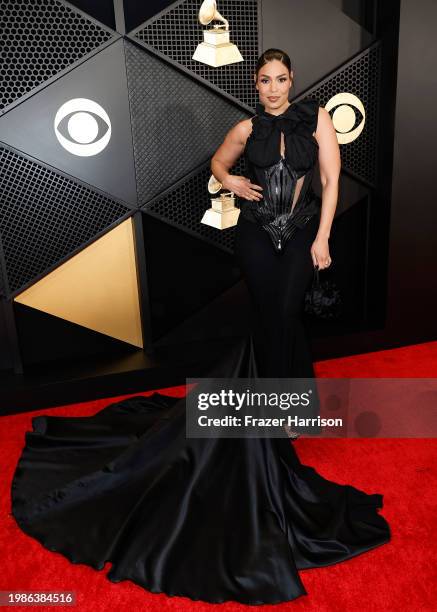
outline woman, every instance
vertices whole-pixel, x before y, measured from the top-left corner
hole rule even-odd
[[[71,561],[102,569],[108,560],[113,564],[107,576],[113,583],[128,579],[151,591],[217,603],[231,600],[254,605],[289,601],[307,593],[297,570],[333,564],[374,548],[390,539],[389,527],[377,509],[382,507],[382,494],[367,494],[349,485],[339,485],[320,476],[313,468],[301,464],[288,438],[187,438],[185,402],[156,393],[149,397],[137,396],[109,405],[92,417],[57,417],[45,415],[32,418],[33,431],[26,433],[26,442],[12,481],[12,514],[23,531]],[[247,122],[235,127],[212,160],[215,175],[247,202],[247,211],[243,202],[237,233],[237,252],[263,323],[258,339],[263,373],[292,375],[311,372],[310,359],[298,318],[303,289],[311,275],[310,245],[313,262],[323,267],[330,263],[327,240],[336,198],[337,150],[333,143],[332,127],[324,111],[319,111],[318,131],[310,107],[300,106],[286,118],[284,163],[258,172],[259,182],[229,176],[228,169],[249,138]],[[309,124],[320,141],[324,184],[324,208],[317,236],[315,221],[310,221],[311,199],[303,196],[295,200],[294,214],[288,217],[276,195],[292,192],[299,177],[308,172],[314,157],[306,142]],[[271,115],[289,110],[286,98],[292,74],[285,54],[279,60],[265,53],[256,83]],[[260,149],[255,143],[249,158],[255,163],[273,162],[277,134],[266,117],[253,134],[264,143]],[[247,375],[251,364],[234,354],[220,365],[220,375]],[[259,214],[250,207],[249,201],[261,206],[261,188],[272,190]],[[289,317],[286,342],[282,343],[281,333]],[[298,171],[294,166],[285,169],[285,163],[303,161]],[[310,187],[301,179],[301,194]],[[275,324],[268,316],[280,314]],[[274,93],[278,99],[266,103]]]
[[[251,294],[257,317],[254,329],[257,349],[256,356],[259,375],[266,377],[310,377],[314,375],[311,356],[301,317],[305,291],[313,275],[313,265],[323,269],[331,264],[328,241],[338,196],[338,182],[341,163],[338,143],[329,113],[312,99],[290,105],[288,99],[293,77],[289,56],[280,50],[268,49],[258,60],[255,77],[255,86],[259,93],[258,114],[253,118],[242,121],[231,129],[212,159],[211,170],[224,187],[243,199],[236,231],[235,252]],[[321,216],[319,200],[312,190],[311,183],[317,158],[320,166],[320,175],[323,191]],[[244,151],[248,177],[231,175],[229,171]]]

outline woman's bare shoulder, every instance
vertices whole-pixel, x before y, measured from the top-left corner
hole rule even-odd
[[[231,130],[233,134],[240,142],[245,143],[252,131],[253,124],[252,123],[252,118],[248,118],[240,121]]]
[[[332,121],[330,113],[323,107],[319,105],[317,122],[316,137],[326,129],[326,126],[332,126]]]

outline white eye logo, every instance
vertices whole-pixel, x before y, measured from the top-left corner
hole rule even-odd
[[[356,140],[363,130],[365,125],[366,115],[364,106],[359,98],[353,94],[344,92],[335,95],[329,100],[325,107],[328,112],[333,108],[335,109],[332,115],[332,121],[336,131],[339,144],[347,144]],[[356,113],[354,109],[358,110],[362,117],[358,125],[354,128],[356,121]]]
[[[104,109],[97,103],[89,99],[81,98],[76,98],[68,101],[61,106],[57,112],[54,121],[54,130],[57,138],[61,145],[69,152],[78,156],[92,156],[101,152],[107,145],[111,137],[111,123],[108,115]]]

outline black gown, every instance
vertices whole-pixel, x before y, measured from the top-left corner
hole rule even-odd
[[[129,580],[149,590],[215,603],[231,600],[254,605],[289,601],[307,593],[297,570],[326,566],[355,557],[390,540],[389,524],[377,510],[383,506],[382,493],[368,494],[352,486],[333,483],[301,463],[289,438],[186,438],[185,401],[156,393],[148,397],[138,396],[110,404],[91,417],[34,416],[11,484],[12,514],[22,530],[50,550],[63,555],[71,561],[102,569],[108,560],[112,565],[106,577],[113,582]],[[276,376],[313,376],[307,338],[299,317],[303,292],[313,269],[308,250],[317,230],[317,215],[311,207],[314,199],[301,198],[293,211],[300,214],[292,220],[278,208],[279,224],[265,210],[262,217],[252,217],[242,201],[236,240],[236,253],[253,298],[255,332],[237,345],[216,366],[209,376],[228,377]],[[304,162],[298,171],[292,165],[295,182],[315,164],[313,134],[318,106],[307,100],[287,108],[285,120],[270,120],[261,107],[247,149],[248,155],[258,135],[264,153],[272,153],[279,142],[277,129],[286,130],[287,163]],[[266,187],[276,184],[285,188],[276,160],[268,158],[265,175],[259,165],[251,169]],[[273,203],[264,193],[267,207]],[[265,294],[260,286],[267,281]]]

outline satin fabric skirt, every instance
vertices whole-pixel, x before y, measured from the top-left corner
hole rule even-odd
[[[108,560],[112,565],[106,577],[113,582],[130,580],[150,591],[182,596],[213,603],[231,600],[253,605],[289,601],[307,593],[297,570],[325,566],[348,559],[382,544],[390,539],[389,525],[377,509],[384,505],[381,493],[366,493],[349,485],[341,485],[325,479],[312,468],[300,462],[293,445],[287,438],[207,439],[185,438],[185,400],[170,398],[156,393],[148,398],[137,396],[109,405],[92,417],[58,417],[46,415],[34,417],[12,483],[12,513],[21,529],[55,554],[61,554],[74,563],[83,563],[100,571]],[[244,363],[243,355],[236,353],[234,363]]]
[[[298,570],[332,565],[363,553],[391,540],[389,525],[378,511],[383,505],[382,493],[367,493],[349,485],[341,485],[323,478],[316,470],[301,463],[292,442],[286,438],[186,438],[185,401],[156,393],[148,397],[137,396],[110,404],[91,417],[40,416],[32,418],[32,431],[26,432],[24,446],[14,474],[11,489],[11,513],[22,530],[54,553],[101,571],[109,560],[111,565],[106,577],[113,582],[129,580],[149,590],[214,603],[233,601],[254,605],[289,601],[307,593]],[[273,293],[274,282],[266,279],[274,270],[267,249],[252,256],[266,269],[263,277],[268,286],[271,315],[283,302],[285,318],[297,309],[312,265],[303,252],[291,246],[289,263],[293,263],[292,253],[297,253],[296,267],[289,271],[284,258],[283,276],[298,279],[277,298]],[[251,336],[237,343],[209,375],[220,377],[248,377],[261,370]],[[294,351],[291,364],[305,373],[311,372],[305,341],[296,319],[293,324]],[[279,362],[282,372],[291,374],[281,360],[291,345],[283,345],[277,354],[273,346],[263,365],[266,369]],[[239,237],[241,242],[258,233],[248,226]],[[250,255],[240,248],[240,261],[251,262]],[[255,298],[261,296],[256,279],[252,285]],[[297,271],[298,260],[305,269]],[[308,245],[310,233],[302,242]],[[299,355],[305,362],[299,366]]]

